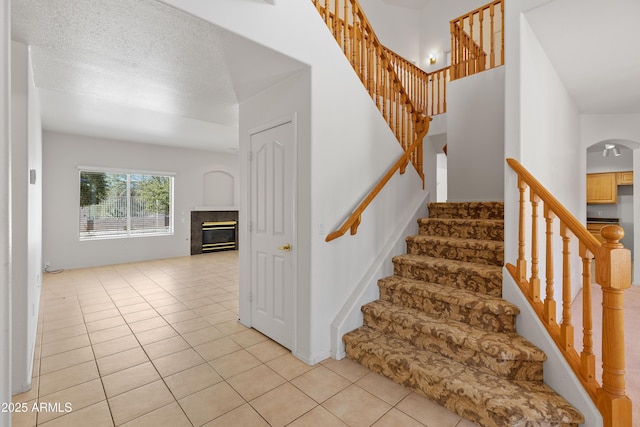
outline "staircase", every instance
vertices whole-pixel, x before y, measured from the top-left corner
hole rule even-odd
[[[485,426],[574,426],[584,422],[582,415],[542,382],[545,353],[515,333],[515,321],[519,308],[501,299],[503,254],[503,204],[499,202],[470,202],[466,203],[429,203],[429,218],[419,219],[419,235],[407,237],[407,254],[394,257],[394,275],[379,281],[380,299],[363,306],[364,325],[343,337],[348,357],[377,372],[407,387],[467,419]]]

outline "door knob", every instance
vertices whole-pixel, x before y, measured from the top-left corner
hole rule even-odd
[[[278,247],[279,250],[282,250],[287,252],[291,251],[291,246],[288,242],[287,244]]]

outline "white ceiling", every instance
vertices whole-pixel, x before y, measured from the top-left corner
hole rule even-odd
[[[12,0],[12,39],[31,45],[36,85],[41,89],[43,128],[50,130],[134,141],[222,151],[235,150],[238,144],[238,102],[307,66],[156,0]],[[640,26],[635,22],[640,14],[639,0],[551,0],[525,14],[533,30],[581,113],[640,113],[640,55],[634,53],[633,46],[640,37]],[[419,9],[436,0],[381,0],[388,4]]]
[[[12,39],[31,46],[35,82],[41,91],[43,127],[50,130],[127,140],[223,151],[238,149],[238,102],[306,66],[300,63],[158,1],[148,0],[12,0]]]
[[[640,55],[635,51],[635,46],[640,38],[640,25],[636,22],[640,16],[640,0],[612,0],[605,2],[598,0],[554,0],[526,13],[528,22],[581,113],[588,114],[617,114],[640,113]]]
[[[381,0],[385,3],[395,6],[406,7],[414,9],[421,9],[431,0]]]

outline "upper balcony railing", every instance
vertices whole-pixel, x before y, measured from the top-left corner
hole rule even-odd
[[[496,0],[470,12],[450,22],[451,32],[451,80],[471,75],[485,70],[494,68],[504,64],[504,0]]]

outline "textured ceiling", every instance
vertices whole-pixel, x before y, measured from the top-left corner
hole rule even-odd
[[[12,0],[12,39],[31,46],[35,82],[42,92],[43,128],[51,130],[74,132],[83,134],[216,150],[237,148],[238,101],[302,68],[302,64],[155,0]],[[251,58],[260,58],[259,67],[251,63]],[[246,71],[246,66],[252,66],[254,71]],[[234,64],[242,69],[233,70]]]

